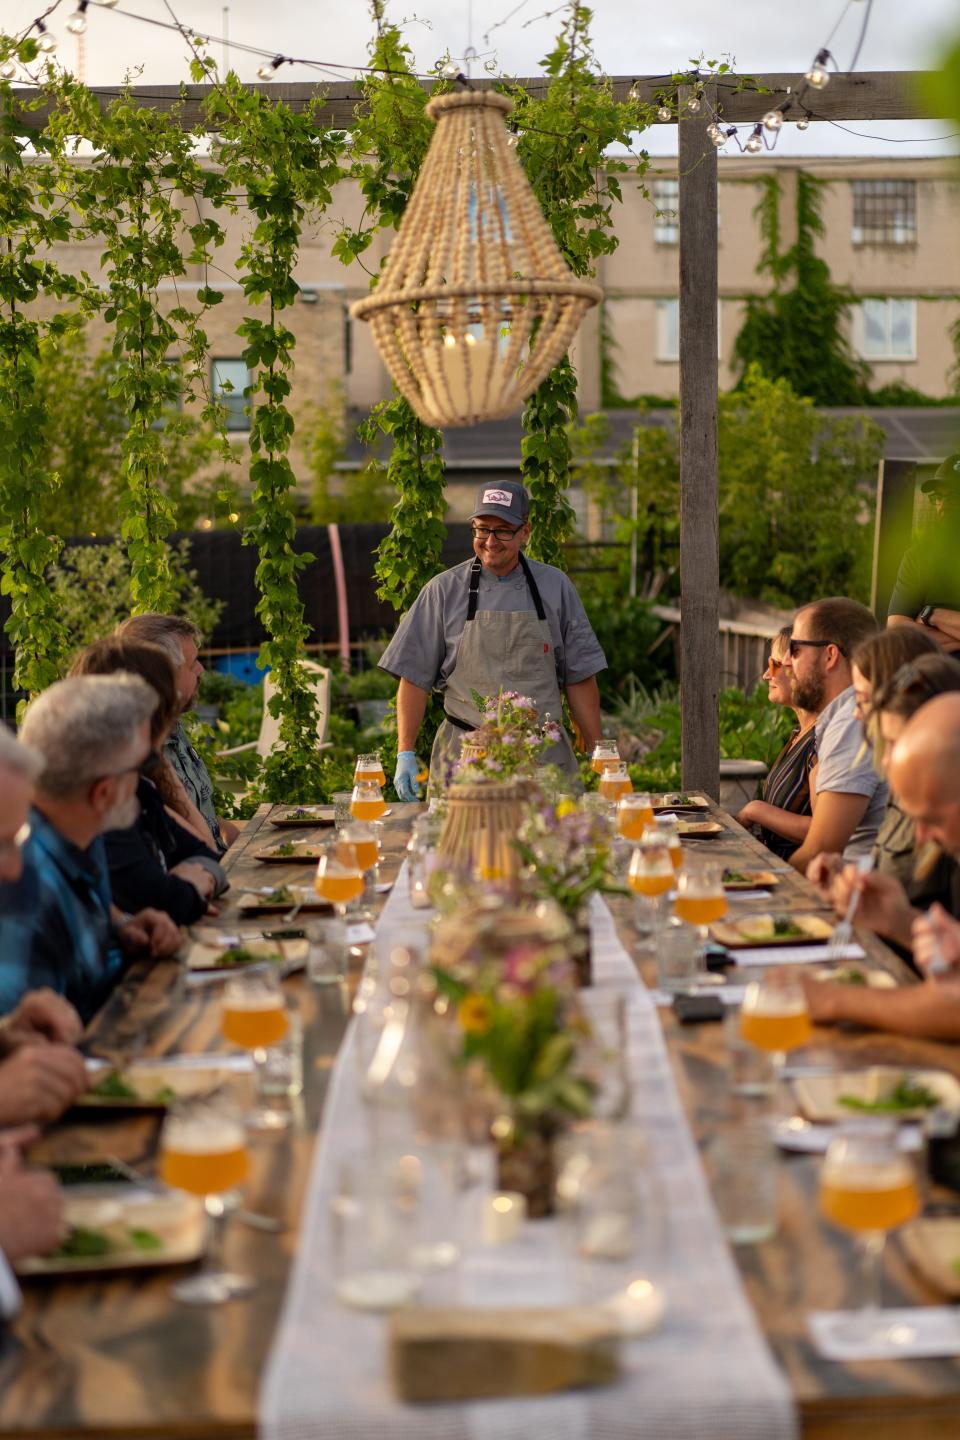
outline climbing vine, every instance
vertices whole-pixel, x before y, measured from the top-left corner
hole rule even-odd
[[[267,800],[324,798],[322,758],[316,747],[317,705],[315,690],[300,661],[309,635],[296,577],[315,557],[296,552],[295,475],[288,456],[295,422],[288,406],[296,338],[284,317],[300,291],[293,277],[305,218],[326,208],[339,175],[343,134],[324,128],[315,103],[299,114],[249,91],[232,74],[212,93],[207,118],[219,135],[213,154],[234,196],[249,212],[253,222],[241,249],[240,280],[250,308],[238,331],[246,346],[242,355],[250,376],[251,511],[243,542],[257,546],[258,614],[269,636],[260,651],[260,666],[270,666],[277,689],[270,708],[280,719],[279,742],[264,764],[259,783],[259,795]]]

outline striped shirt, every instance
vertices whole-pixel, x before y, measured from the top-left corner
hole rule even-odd
[[[774,762],[764,783],[762,798],[768,804],[797,815],[808,815],[812,814],[809,780],[809,772],[816,759],[816,728],[812,726],[800,739],[800,730],[795,731]],[[766,827],[760,826],[760,840],[780,858],[787,859],[799,848],[799,842],[791,840]]]

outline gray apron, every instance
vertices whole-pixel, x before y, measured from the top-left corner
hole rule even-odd
[[[482,565],[477,557],[470,571],[468,611],[455,662],[443,693],[446,719],[437,732],[431,755],[431,773],[443,773],[434,767],[458,760],[463,736],[483,723],[472,697],[473,690],[483,696],[496,696],[500,690],[514,690],[532,699],[542,722],[547,714],[559,724],[562,719],[562,699],[557,674],[553,642],[540,593],[528,563],[521,552],[519,560],[535,609],[522,611],[477,611]],[[559,743],[548,748],[539,763],[556,765],[577,778],[579,771],[570,741],[564,730]]]

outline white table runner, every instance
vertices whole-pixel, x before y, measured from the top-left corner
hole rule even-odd
[[[610,909],[597,899],[592,910],[595,989],[626,994],[634,1116],[646,1130],[651,1159],[670,1220],[671,1261],[666,1281],[667,1312],[659,1333],[624,1346],[624,1376],[615,1386],[547,1397],[410,1406],[394,1400],[386,1378],[385,1320],[345,1308],[334,1295],[329,1217],[330,1187],[343,1151],[354,1146],[362,1124],[352,1023],[348,1029],[335,1066],[308,1189],[298,1251],[260,1394],[260,1433],[264,1440],[565,1440],[789,1440],[797,1433],[790,1392],[762,1337],[721,1231],[673,1081],[655,1007],[617,936]],[[529,1224],[520,1242],[496,1249],[468,1245],[462,1260],[462,1295],[473,1304],[552,1303],[569,1299],[572,1258],[553,1220]],[[381,935],[423,920],[409,905],[404,870],[379,920]],[[633,1277],[611,1266],[611,1291]]]

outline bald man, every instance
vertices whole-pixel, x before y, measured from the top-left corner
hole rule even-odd
[[[960,861],[960,693],[948,693],[931,700],[911,718],[894,747],[888,771],[891,786],[904,813],[913,820],[918,843],[933,842],[956,861]],[[874,991],[813,980],[806,985],[812,1017],[818,1024],[849,1020],[876,1028],[937,1039],[960,1040],[960,976],[952,975],[892,991]],[[910,947],[916,935],[923,938],[924,959],[929,957],[929,927],[922,914],[911,906],[902,887],[892,877],[874,874],[860,875],[850,867],[843,873],[849,892],[861,890],[860,912],[871,928]],[[954,919],[960,914],[960,904],[954,902]],[[942,929],[939,911],[934,926]]]

